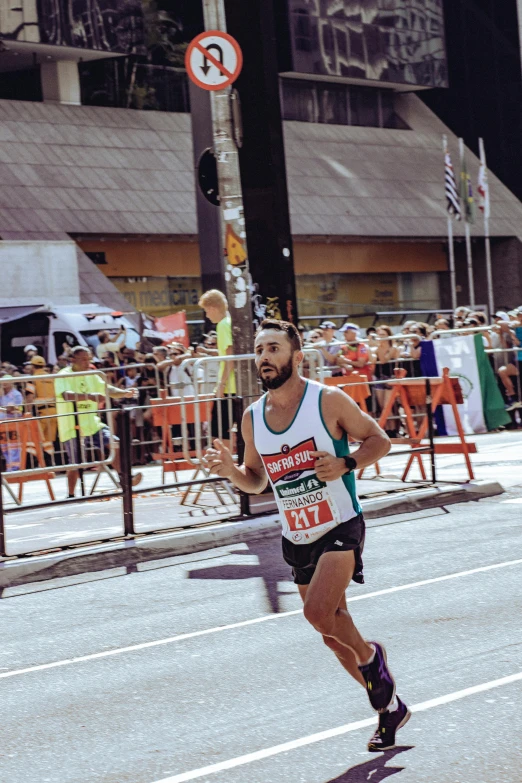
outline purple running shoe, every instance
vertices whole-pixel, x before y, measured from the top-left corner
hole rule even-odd
[[[394,712],[384,711],[379,714],[379,724],[377,729],[368,744],[368,752],[378,752],[390,750],[396,747],[395,738],[396,732],[406,724],[411,717],[411,713],[405,704],[397,697],[399,707]]]
[[[368,642],[375,647],[375,655],[374,660],[369,664],[358,667],[366,683],[367,691],[371,705],[377,712],[385,711],[394,698],[396,691],[395,681],[388,668],[385,648],[377,642]]]

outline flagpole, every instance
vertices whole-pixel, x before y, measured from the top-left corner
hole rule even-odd
[[[467,210],[465,210],[464,219],[465,217],[465,234],[466,244],[467,264],[468,276],[469,298],[469,305],[473,310],[475,306],[475,300],[474,281],[472,253],[471,238],[470,225],[467,218]],[[459,145],[461,164],[461,172],[464,168],[464,142],[463,138],[459,138]]]
[[[487,283],[488,291],[488,305],[491,319],[495,312],[494,303],[494,293],[492,273],[491,246],[489,227],[490,205],[489,187],[488,187],[483,205],[484,221],[485,244],[486,260]],[[480,159],[485,171],[487,171],[487,165],[484,141],[481,137],[479,140],[480,154]]]
[[[455,259],[454,246],[453,229],[452,218],[448,214],[448,236],[449,256],[450,278],[451,292],[452,308],[454,312],[457,308],[457,297],[456,282]]]
[[[452,216],[448,213],[447,220],[448,245],[449,251],[449,259],[450,281],[452,308],[454,312],[457,307],[456,273],[455,268],[455,258]],[[448,149],[447,136],[443,134],[443,152],[445,156]]]

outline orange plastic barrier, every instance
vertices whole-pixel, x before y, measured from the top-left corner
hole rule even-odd
[[[43,435],[40,423],[29,414],[25,414],[15,422],[0,423],[0,443],[4,443],[20,449],[20,471],[25,469],[28,450],[34,455],[40,468],[46,467],[42,445],[43,441]],[[26,482],[43,480],[46,484],[51,500],[55,499],[50,479],[56,477],[53,471],[43,473],[21,476],[11,475],[7,472],[3,474],[3,479],[10,484],[18,484],[18,500],[21,504],[23,497],[23,487]]]
[[[154,458],[162,461],[163,469],[163,479],[165,473],[192,469],[197,466],[188,462],[180,453],[173,450],[170,426],[182,424],[184,411],[186,425],[195,424],[196,408],[193,397],[167,397],[165,393],[162,397],[151,399],[153,425],[161,429],[162,437],[162,450],[157,454],[153,454]],[[200,424],[208,422],[210,426],[214,399],[214,395],[202,395],[197,399],[200,406]],[[191,451],[189,456],[195,456],[195,452]]]
[[[431,409],[434,414],[438,406],[446,404],[451,406],[454,416],[460,443],[454,444],[435,444],[435,453],[463,453],[470,480],[474,480],[474,474],[469,454],[476,453],[476,447],[474,443],[467,443],[459,414],[458,405],[463,403],[462,391],[458,379],[450,377],[448,368],[444,368],[442,378],[430,378],[432,392]],[[382,427],[391,414],[396,401],[399,401],[404,410],[406,418],[406,426],[412,447],[419,446],[427,434],[429,425],[427,413],[423,417],[420,425],[417,429],[413,415],[412,406],[427,406],[426,390],[426,381],[406,378],[401,378],[399,383],[393,384],[392,393],[380,416],[379,423]],[[422,478],[426,477],[421,454],[412,454],[409,458],[401,480],[406,480],[415,459],[417,459]],[[359,479],[363,472],[359,471]]]

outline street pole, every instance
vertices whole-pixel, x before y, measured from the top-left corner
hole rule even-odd
[[[233,350],[235,355],[252,353],[254,340],[251,298],[251,279],[249,270],[244,211],[238,152],[232,115],[232,87],[214,91],[211,96],[214,149],[217,165],[220,201],[221,233],[225,256],[225,274],[226,294],[232,322]],[[226,23],[224,0],[203,0],[203,5],[205,29],[226,32]],[[242,361],[236,369],[238,394],[245,396],[249,394],[247,381],[249,367]]]
[[[454,312],[457,307],[457,296],[456,281],[455,258],[453,228],[453,217],[448,210],[447,221],[448,244],[449,256],[450,280],[452,308]],[[443,150],[445,157],[449,155],[447,136],[443,134]]]
[[[468,276],[469,298],[469,305],[473,310],[475,307],[475,298],[474,277],[472,251],[470,224],[468,218],[468,210],[466,204],[464,204],[465,237],[466,243],[467,266]],[[461,182],[462,180],[462,173],[465,169],[464,164],[464,158],[465,154],[464,145],[464,140],[460,137],[459,142],[461,164]],[[466,181],[466,188],[468,183]]]
[[[483,211],[484,219],[485,248],[488,297],[489,317],[492,318],[495,312],[494,301],[494,293],[492,273],[491,245],[489,228],[490,208],[490,202],[489,185],[487,173],[487,165],[484,141],[481,137],[479,141],[481,166],[483,167],[483,176],[484,180],[482,184],[484,191],[482,195],[483,203],[480,210]]]
[[[456,281],[455,258],[454,242],[452,217],[448,215],[447,223],[448,231],[449,262],[450,270],[451,301],[453,311],[457,310],[457,294]]]

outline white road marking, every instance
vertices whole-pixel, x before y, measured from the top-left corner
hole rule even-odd
[[[221,762],[198,769],[165,778],[154,783],[186,783],[190,781],[261,760],[319,742],[372,726],[376,723],[376,717],[351,723],[304,737],[278,745]],[[413,712],[421,712],[465,698],[522,680],[522,672],[485,683],[455,692],[417,704],[409,708]]]
[[[5,672],[0,672],[0,679],[84,662],[92,660],[105,658],[125,653],[152,648],[220,632],[293,616],[302,615],[302,608],[282,613],[272,614],[257,618],[193,632],[178,635],[162,639],[90,654]],[[522,559],[518,559],[481,567],[460,572],[367,593],[357,596],[351,596],[346,599],[348,603],[386,595],[423,586],[451,580],[462,577],[522,564]]]

